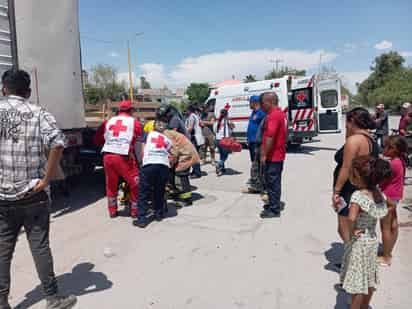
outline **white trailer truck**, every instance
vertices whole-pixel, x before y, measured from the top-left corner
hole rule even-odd
[[[32,76],[32,94],[31,101],[44,107],[55,116],[59,126],[63,131],[66,137],[66,147],[62,161],[62,166],[66,176],[77,174],[93,168],[98,158],[97,154],[82,156],[86,152],[84,140],[87,134],[84,111],[84,101],[82,87],[80,41],[78,11],[78,0],[43,0],[39,1],[27,0],[0,0],[0,74],[14,66],[27,71]]]

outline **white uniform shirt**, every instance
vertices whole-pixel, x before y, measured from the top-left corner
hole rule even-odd
[[[205,139],[203,135],[201,126],[200,125],[200,119],[198,115],[194,113],[191,113],[187,120],[187,125],[186,123],[187,128],[193,127],[193,132],[190,134],[193,134],[195,138],[197,145],[197,146],[201,146],[205,144]]]
[[[155,131],[153,131],[148,134],[144,148],[143,165],[144,166],[152,164],[161,164],[170,167],[169,158],[169,150],[171,149],[172,145],[171,141],[164,135]]]
[[[128,155],[133,138],[134,128],[134,118],[130,116],[115,116],[108,121],[106,125],[105,136],[105,143],[102,152],[104,152],[122,155]]]
[[[228,120],[222,120],[220,124],[220,128],[218,131],[217,124],[218,126],[218,121],[216,121],[214,126],[216,134],[216,140],[220,140],[231,136],[231,131]]]

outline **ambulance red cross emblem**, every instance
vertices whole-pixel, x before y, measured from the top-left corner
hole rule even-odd
[[[297,96],[296,95],[296,99],[300,102],[304,102],[305,101],[307,97],[305,93],[303,92],[305,91],[300,91],[302,92],[299,92]]]
[[[232,106],[228,103],[230,102],[226,103],[226,105],[224,107],[225,110],[229,111],[231,107]]]
[[[108,130],[113,132],[113,136],[117,137],[119,136],[121,132],[123,132],[127,131],[127,126],[123,126],[122,124],[122,120],[117,120],[115,124],[110,126]]]

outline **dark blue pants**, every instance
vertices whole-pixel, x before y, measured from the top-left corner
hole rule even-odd
[[[250,155],[250,160],[252,163],[256,161],[256,150],[257,144],[254,142],[250,142],[249,144],[248,142],[248,146]]]
[[[280,211],[281,193],[281,181],[284,162],[271,162],[267,161],[264,168],[266,189],[268,193],[269,199],[268,205],[270,210],[277,212]]]
[[[194,175],[198,177],[202,177],[201,166],[200,162],[195,164],[192,167],[192,175]],[[195,147],[198,153],[200,153],[200,151],[201,147],[197,145],[196,139],[195,139],[193,135],[191,140],[192,142],[192,143]]]
[[[152,165],[147,165],[142,168],[140,174],[139,188],[138,215],[141,218],[146,216],[149,206],[148,202],[153,199],[154,204],[153,204],[155,212],[162,215],[164,214],[165,202],[165,190],[169,177],[169,169],[167,166],[160,164],[150,164]]]

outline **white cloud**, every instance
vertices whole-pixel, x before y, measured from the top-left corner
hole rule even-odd
[[[114,51],[113,51],[109,53],[109,56],[115,58],[119,57],[120,56],[119,53],[118,53]]]
[[[153,87],[158,88],[167,85],[167,80],[166,75],[163,64],[147,63],[142,65],[141,64],[140,68],[142,72],[142,76],[144,76],[151,85]]]
[[[404,57],[412,57],[412,51],[403,51],[405,52],[401,52],[401,55]]]
[[[129,84],[129,73],[127,72],[122,72],[117,74],[117,80],[120,82],[125,82],[128,88]],[[132,75],[134,86],[136,86],[137,78],[135,73],[132,73]]]
[[[282,60],[281,66],[287,66],[299,69],[304,69],[309,70],[318,67],[320,56],[322,53],[322,63],[328,63],[334,60],[338,55],[335,53],[322,50],[313,51],[293,50],[271,49],[263,49],[261,50],[239,51],[229,51],[207,54],[196,57],[191,57],[183,59],[180,63],[172,67],[168,71],[162,64],[143,64],[140,67],[149,82],[155,86],[162,86],[166,84],[173,88],[184,86],[192,82],[206,82],[211,83],[229,79],[233,76],[237,79],[242,79],[249,74],[253,74],[262,79],[271,69],[273,65],[269,60],[278,59]]]
[[[360,83],[364,81],[369,76],[370,72],[368,71],[360,71],[356,72],[344,72],[340,74],[343,83],[351,92],[352,93],[356,93],[357,91],[356,83]]]
[[[392,42],[385,40],[382,41],[374,45],[375,49],[379,50],[383,50],[392,48],[393,44]]]

